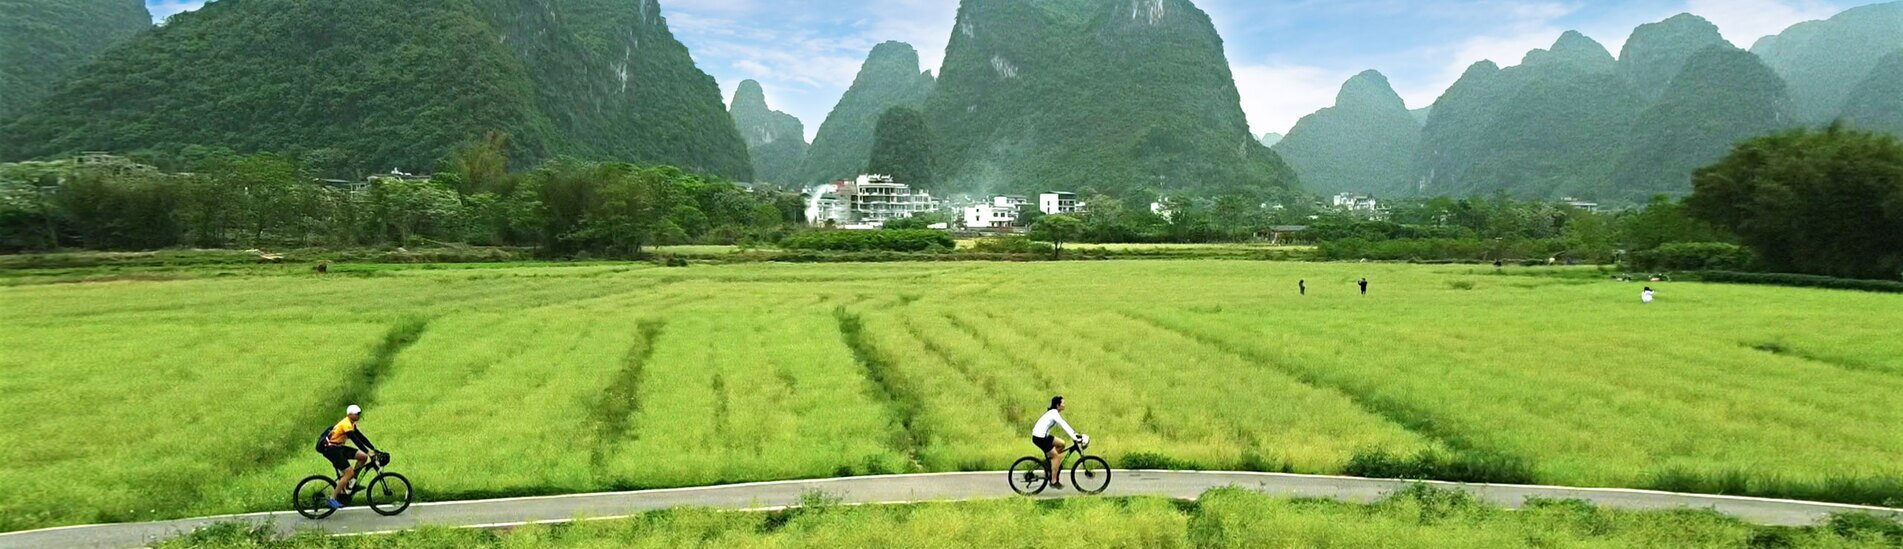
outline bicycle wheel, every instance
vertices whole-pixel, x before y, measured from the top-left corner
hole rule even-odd
[[[1082,459],[1071,469],[1072,485],[1081,492],[1093,495],[1101,493],[1108,488],[1111,478],[1111,471],[1106,461],[1098,457],[1088,456]]]
[[[1008,474],[1008,480],[1011,487],[1018,494],[1028,496],[1039,494],[1047,488],[1049,480],[1045,462],[1034,457],[1025,457],[1018,460],[1011,468]]]
[[[309,519],[316,520],[323,519],[335,513],[336,510],[329,507],[326,502],[335,495],[335,482],[330,478],[323,476],[311,476],[302,480],[296,487],[293,494],[293,507],[301,515]]]
[[[413,496],[412,487],[408,479],[396,473],[384,473],[377,476],[369,485],[364,494],[371,509],[378,514],[385,516],[392,516],[402,513],[410,506]]]

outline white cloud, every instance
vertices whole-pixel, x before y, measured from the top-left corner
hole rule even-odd
[[[942,62],[943,52],[954,22],[957,3],[944,0],[888,0],[844,7],[835,2],[800,0],[769,2],[758,0],[661,0],[672,31],[687,44],[700,67],[716,77],[728,96],[742,79],[760,80],[772,107],[798,116],[805,124],[810,139],[852,82],[871,47],[889,39],[907,42],[919,50],[923,69],[936,71]]]
[[[1233,68],[1237,86],[1242,98],[1242,106],[1249,119],[1252,132],[1256,134],[1271,132],[1286,134],[1301,117],[1332,105],[1343,83],[1359,71],[1281,63],[1237,64]]]
[[[201,7],[207,0],[148,0],[147,6],[153,17],[155,22],[161,22],[174,14],[195,10]]]
[[[1780,33],[1787,28],[1800,22],[1829,18],[1842,10],[1838,7],[1818,0],[1687,0],[1685,11],[1702,16],[1717,25],[1728,40],[1741,47],[1750,48],[1759,38]]]

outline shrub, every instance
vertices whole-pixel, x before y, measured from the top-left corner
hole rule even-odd
[[[1889,293],[1903,293],[1903,281],[1834,278],[1825,276],[1778,273],[1754,273],[1723,271],[1707,271],[1696,273],[1699,279],[1706,282],[1767,285]]]
[[[1746,248],[1734,244],[1708,243],[1677,243],[1667,244],[1655,249],[1629,254],[1628,263],[1632,269],[1640,271],[1698,271],[1702,270],[1735,271],[1746,269],[1755,262],[1755,256]]]
[[[1356,453],[1344,469],[1347,474],[1361,477],[1484,483],[1531,484],[1536,480],[1531,465],[1522,458],[1495,453],[1463,452],[1450,455],[1434,450],[1423,451],[1413,456],[1396,455],[1381,449]]]
[[[1053,250],[1052,244],[1034,241],[1029,238],[1020,236],[1008,236],[1004,237],[988,238],[979,240],[968,250],[975,253],[1010,254],[1029,254],[1050,255]]]
[[[946,233],[934,230],[878,230],[874,231],[820,231],[804,233],[789,237],[782,242],[782,248],[799,250],[854,252],[877,251],[902,252],[948,251],[956,248],[956,242]]]

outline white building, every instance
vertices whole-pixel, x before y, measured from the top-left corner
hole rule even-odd
[[[1599,203],[1566,197],[1562,199],[1564,204],[1591,213],[1599,213],[1601,206]]]
[[[907,218],[937,210],[937,204],[928,193],[894,181],[889,175],[861,175],[856,180],[835,182],[817,187],[809,191],[807,217],[810,223],[816,226],[830,225],[843,228],[878,228],[893,219]]]
[[[1039,210],[1047,215],[1074,215],[1079,211],[1080,206],[1075,193],[1061,192],[1042,193],[1039,198]]]
[[[1014,196],[994,196],[990,202],[962,208],[964,225],[967,229],[1008,229],[1016,226],[1021,208],[1029,204],[1027,198]]]
[[[1379,212],[1379,205],[1377,200],[1371,196],[1353,193],[1342,193],[1335,196],[1332,200],[1332,206],[1337,209],[1353,212],[1367,213],[1371,214]]]

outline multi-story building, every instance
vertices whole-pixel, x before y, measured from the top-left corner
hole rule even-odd
[[[1334,208],[1352,212],[1373,213],[1379,210],[1379,202],[1371,196],[1353,193],[1341,193],[1332,198],[1332,204]]]
[[[861,175],[856,180],[840,181],[818,187],[809,192],[808,217],[810,223],[821,226],[876,228],[883,225],[888,221],[931,212],[937,210],[937,204],[928,193],[894,181],[889,175]]]
[[[1040,195],[1039,200],[1039,210],[1047,215],[1074,215],[1079,211],[1080,206],[1075,193],[1063,192],[1048,192]]]
[[[990,202],[963,208],[964,226],[969,229],[1008,229],[1016,226],[1021,208],[1029,204],[1025,197],[1011,196],[994,196]]]

